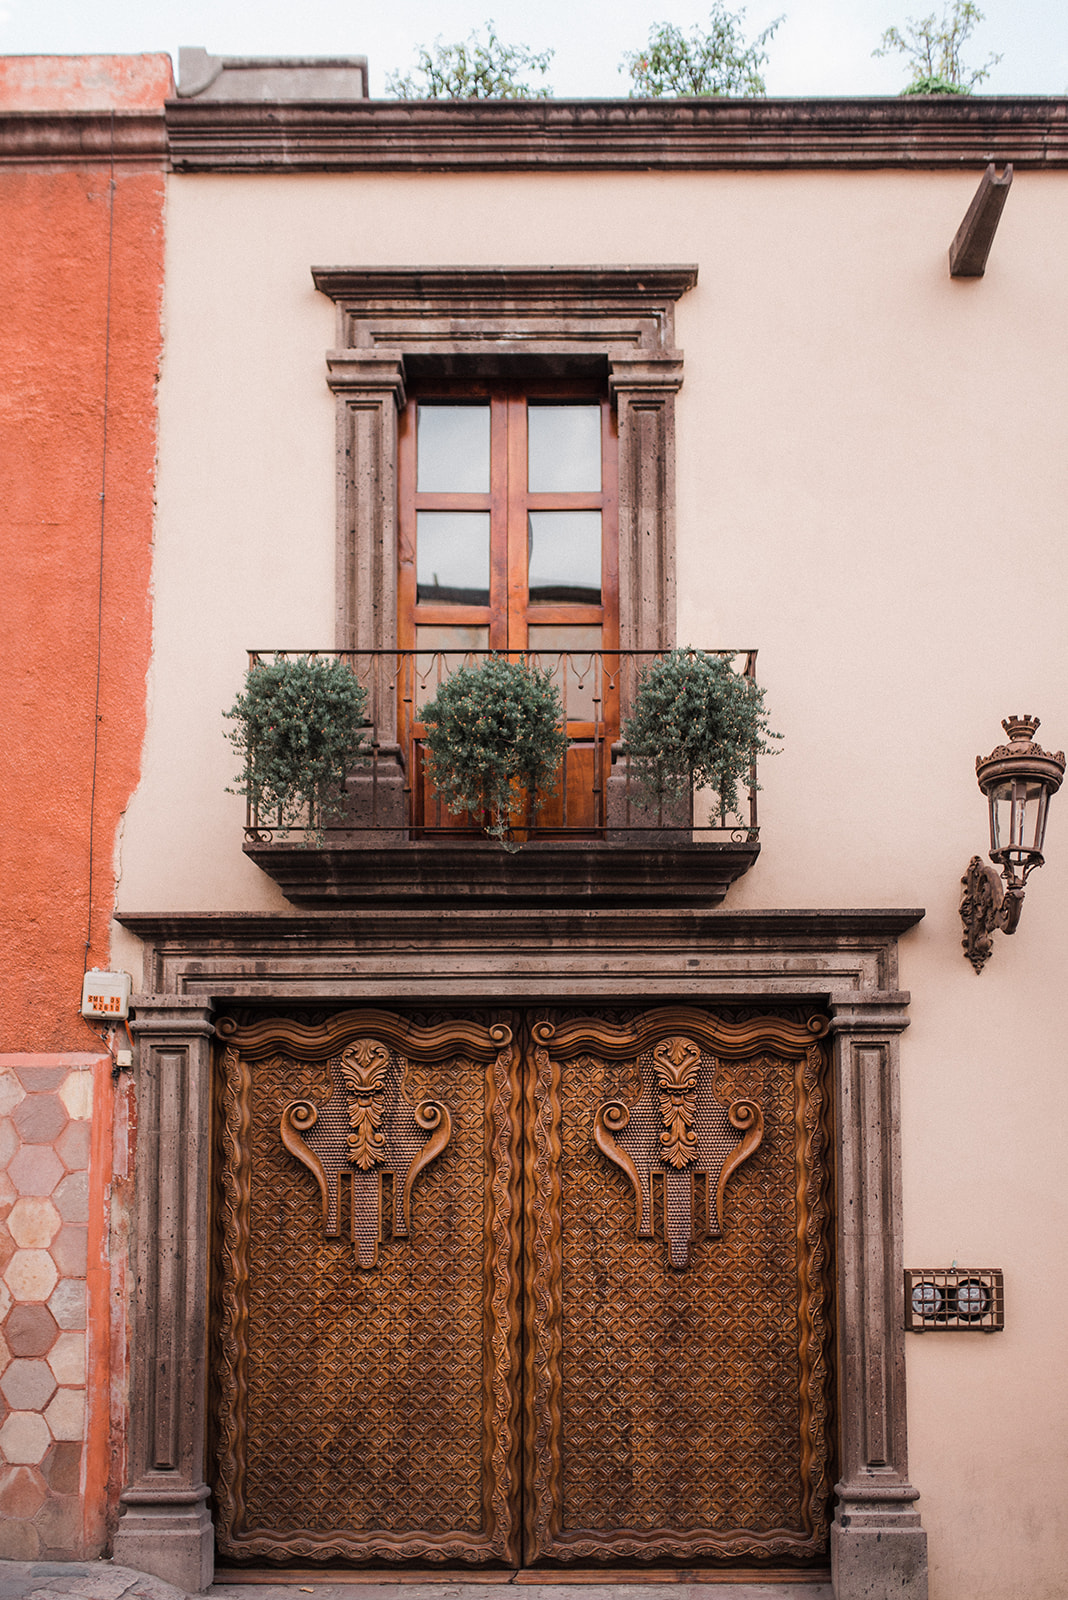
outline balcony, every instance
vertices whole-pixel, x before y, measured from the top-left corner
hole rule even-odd
[[[282,828],[280,817],[248,806],[243,850],[298,905],[441,903],[575,906],[715,905],[759,854],[755,758],[738,814],[726,815],[713,792],[695,791],[682,801],[649,809],[621,748],[620,731],[644,671],[661,652],[581,650],[519,651],[507,655],[550,673],[561,698],[568,748],[553,793],[518,795],[504,842],[488,837],[478,816],[450,814],[428,776],[422,711],[446,677],[460,665],[475,666],[491,652],[429,649],[416,651],[251,651],[250,664],[279,662],[301,655],[345,661],[368,693],[367,724],[360,758],[349,772],[344,800],[328,820],[306,814],[303,827]],[[740,673],[753,678],[757,651],[715,650]]]

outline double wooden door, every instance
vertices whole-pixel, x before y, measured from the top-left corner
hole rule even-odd
[[[825,1552],[828,1528],[830,1363],[829,1224],[823,1022],[796,1014],[739,1019],[679,1005],[642,1011],[497,1013],[424,1017],[362,1009],[313,1024],[281,1017],[222,1023],[217,1096],[213,1386],[218,1544],[225,1561],[704,1565],[817,1561]]]

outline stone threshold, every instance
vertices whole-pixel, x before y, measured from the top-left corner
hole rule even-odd
[[[579,1583],[584,1600],[695,1600],[812,1600],[834,1600],[828,1574],[816,1582],[809,1573],[800,1581],[797,1574],[710,1573],[706,1574],[682,1573],[667,1578],[625,1573],[570,1575],[563,1581],[542,1581],[544,1575],[533,1571],[509,1574],[420,1574],[418,1581],[411,1581],[411,1575],[286,1573],[287,1578],[309,1578],[312,1582],[279,1582],[277,1573],[217,1574],[217,1582],[207,1592],[208,1600],[245,1600],[250,1585],[256,1585],[256,1600],[299,1600],[310,1594],[317,1600],[351,1600],[355,1587],[361,1600],[440,1600],[444,1583],[452,1600],[508,1600],[513,1587],[522,1585],[530,1600],[569,1600]]]

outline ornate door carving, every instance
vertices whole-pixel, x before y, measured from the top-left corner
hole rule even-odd
[[[382,1011],[351,1012],[314,1027],[278,1018],[243,1026],[223,1021],[218,1095],[215,1324],[218,1538],[223,1558],[475,1563],[804,1561],[826,1553],[828,1513],[829,1280],[823,1022],[770,1017],[730,1022],[693,1007],[666,1007],[618,1020],[560,1014],[420,1024]]]
[[[769,1017],[733,1024],[691,1007],[654,1009],[625,1026],[590,1018],[536,1022],[526,1095],[527,1119],[526,1560],[658,1562],[813,1558],[825,1552],[829,1519],[827,1229],[822,1020],[810,1025]],[[604,1135],[613,1122],[631,1128],[644,1116],[647,1127],[644,1171],[606,1155]]]
[[[312,1028],[280,1018],[240,1028],[224,1022],[219,1094],[216,1308],[217,1540],[222,1558],[460,1562],[517,1561],[518,1346],[518,1119],[514,1110],[518,1062],[512,1026],[463,1021],[425,1028],[384,1012],[363,1011]],[[318,1147],[304,1137],[316,1124],[329,1135]]]

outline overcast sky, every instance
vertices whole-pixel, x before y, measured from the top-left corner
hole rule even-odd
[[[414,45],[461,38],[492,16],[503,40],[556,51],[547,83],[560,98],[625,96],[630,81],[618,71],[621,55],[644,44],[651,22],[669,20],[687,28],[707,15],[699,0],[544,0],[536,7],[524,0],[241,0],[0,0],[0,54],[167,51],[176,61],[179,45],[198,45],[220,55],[312,55],[363,54],[369,58],[371,93],[382,95],[387,73],[412,66]],[[745,21],[749,37],[783,13],[785,19],[769,45],[765,75],[770,96],[897,94],[909,77],[902,58],[876,60],[871,54],[886,26],[930,10],[937,0],[773,0],[751,0]],[[966,48],[967,64],[978,65],[995,52],[1004,57],[983,87],[988,93],[1068,94],[1068,0],[984,0],[986,18]]]

